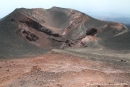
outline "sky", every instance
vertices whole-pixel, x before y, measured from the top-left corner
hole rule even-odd
[[[99,13],[110,13],[125,14],[130,15],[130,0],[1,0],[0,3],[1,3],[0,8],[0,18],[1,18],[7,15],[17,8],[43,8],[47,9],[52,7],[54,6],[66,8],[70,8],[78,10],[87,14],[94,13],[94,14]]]

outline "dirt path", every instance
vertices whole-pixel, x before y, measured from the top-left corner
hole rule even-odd
[[[115,64],[108,62],[109,63],[99,61],[95,61],[88,58],[87,57],[85,58],[64,53],[61,53],[52,51],[42,56],[37,57],[33,58],[13,59],[4,60],[0,60],[0,87],[101,87],[105,85],[105,86],[124,87],[130,87],[127,85],[130,85],[130,73],[128,72],[130,69],[129,67],[124,68],[124,66],[115,65]]]

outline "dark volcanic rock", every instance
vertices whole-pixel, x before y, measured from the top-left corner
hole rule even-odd
[[[20,57],[24,55],[30,55],[34,54],[43,53],[47,50],[46,49],[70,47],[77,47],[86,46],[87,48],[87,44],[95,43],[96,41],[96,46],[101,45],[105,48],[114,49],[128,50],[130,49],[129,42],[130,44],[129,36],[130,38],[130,33],[128,29],[123,25],[119,23],[113,22],[108,22],[95,19],[85,14],[75,10],[71,9],[60,8],[56,7],[52,7],[51,9],[44,9],[40,8],[34,9],[28,9],[22,8],[14,10],[14,11],[2,19],[0,21],[0,52],[0,56],[1,58],[10,57]],[[92,47],[95,47],[95,44],[93,44]]]

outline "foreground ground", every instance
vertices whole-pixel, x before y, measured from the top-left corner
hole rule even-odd
[[[129,64],[130,64],[128,60],[122,60],[122,59],[114,61],[112,59],[110,62],[108,58],[107,61],[104,57],[100,58],[97,61],[96,57],[93,57],[85,55],[84,57],[82,56],[78,56],[76,55],[63,52],[59,52],[59,50],[54,50],[50,52],[48,52],[48,53],[38,57],[30,58],[12,59],[0,60],[0,87],[105,87],[129,87],[130,85],[130,68]],[[101,61],[104,60],[106,61]]]

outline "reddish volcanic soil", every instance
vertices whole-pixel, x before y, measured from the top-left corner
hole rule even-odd
[[[130,83],[130,73],[129,73],[125,71],[129,71],[130,68],[125,68],[124,70],[123,66],[116,65],[112,63],[107,63],[99,61],[94,61],[86,58],[74,56],[72,55],[62,53],[50,52],[48,53],[38,57],[30,58],[12,59],[0,60],[0,87],[105,87],[129,87]]]
[[[53,7],[49,9],[44,9],[40,8],[32,9],[20,8],[15,10],[11,13],[5,17],[0,20],[0,39],[0,56],[0,87],[105,87],[130,87],[130,43],[130,31],[127,27],[122,24],[115,22],[109,22],[96,19],[84,13],[71,9],[61,8],[57,7]]]

